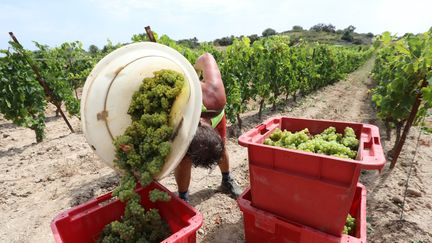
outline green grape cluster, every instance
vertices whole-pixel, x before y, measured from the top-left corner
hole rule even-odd
[[[159,242],[169,236],[170,230],[168,226],[162,219],[156,209],[145,210],[140,203],[141,198],[135,191],[138,177],[142,187],[150,184],[155,176],[160,172],[165,160],[171,149],[171,137],[173,133],[173,127],[169,124],[171,108],[176,98],[182,90],[185,80],[183,74],[170,70],[162,70],[154,72],[154,77],[144,79],[138,91],[134,93],[128,112],[131,117],[132,121],[123,134],[115,138],[113,143],[116,149],[115,165],[124,172],[120,184],[113,192],[113,196],[117,196],[121,201],[126,203],[125,213],[121,220],[112,222],[105,227],[98,241],[105,243],[115,242]],[[170,196],[166,193],[156,189],[149,192],[149,197],[152,202],[161,201],[170,201]]]
[[[168,193],[161,191],[157,189],[153,189],[155,190],[150,191],[149,196],[150,201],[154,202],[159,201],[168,202],[171,198]]]
[[[344,134],[337,133],[335,127],[329,127],[319,134],[311,135],[307,128],[300,131],[292,133],[292,132],[286,130],[282,131],[281,129],[277,128],[269,137],[264,140],[264,144],[267,145],[281,147],[290,149],[301,150],[307,152],[330,155],[342,158],[356,159],[359,141],[356,137],[354,130],[348,126],[344,130]]]
[[[356,218],[352,217],[349,213],[346,220],[346,224],[345,225],[342,233],[345,234],[347,234],[352,235],[353,233],[354,228],[355,230],[355,219]]]
[[[116,220],[105,226],[99,238],[99,242],[108,243],[143,242],[159,242],[170,236],[170,230],[168,225],[160,216],[157,209],[146,210],[141,206],[139,197],[135,197],[126,203],[125,214],[121,221]]]
[[[344,136],[341,142],[344,145],[352,149],[357,149],[359,144],[359,140],[357,139],[353,129],[349,127],[348,127],[344,129]]]
[[[146,185],[150,183],[155,175],[159,173],[163,165],[165,158],[169,153],[171,148],[170,138],[173,132],[173,128],[169,124],[171,108],[176,98],[180,93],[185,81],[183,74],[170,70],[161,70],[154,72],[154,77],[149,78],[145,78],[138,91],[134,93],[128,112],[131,115],[132,123],[126,130],[123,135],[117,137],[114,142],[116,149],[116,158],[114,162],[119,168],[132,174],[139,174],[141,184]]]

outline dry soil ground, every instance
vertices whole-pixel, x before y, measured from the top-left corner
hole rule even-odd
[[[35,144],[34,134],[31,130],[17,127],[1,117],[0,118],[0,242],[53,242],[50,226],[50,221],[60,212],[112,190],[118,182],[118,177],[115,172],[103,164],[88,146],[81,131],[78,119],[72,118],[72,124],[78,132],[71,134],[62,120],[54,116],[54,112],[49,112],[46,132],[47,136],[43,142]],[[419,142],[416,160],[412,162],[420,128],[412,128],[398,163],[394,170],[388,170],[388,164],[382,172],[363,172],[361,180],[368,188],[367,206],[368,220],[368,242],[432,242],[432,135],[422,133]],[[373,64],[371,59],[366,64],[343,80],[301,99],[296,103],[291,102],[281,105],[282,109],[275,112],[266,111],[262,119],[258,119],[255,109],[243,115],[244,125],[243,132],[253,127],[268,118],[280,115],[309,118],[341,120],[376,124],[384,131],[372,107],[368,90],[374,83],[367,77]],[[204,223],[197,236],[199,242],[244,242],[242,215],[235,200],[217,191],[221,179],[219,169],[209,170],[194,168],[190,190],[191,204],[204,215]],[[234,137],[227,142],[233,175],[238,183],[244,188],[249,184],[247,153],[246,149],[238,145]],[[412,164],[412,173],[408,186],[410,190],[405,204],[404,221],[398,221],[407,176]],[[160,182],[175,192],[176,186],[172,175]],[[382,141],[385,151],[389,151],[393,143],[381,132]]]

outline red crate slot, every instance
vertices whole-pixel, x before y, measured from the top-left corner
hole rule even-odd
[[[112,197],[111,192],[61,213],[54,218],[51,224],[51,228],[54,236],[55,242],[59,243],[78,242],[86,243],[96,242],[104,226],[113,221],[120,219],[124,213],[125,205],[117,199]],[[141,203],[145,209],[155,208],[159,210],[161,216],[168,224],[173,234],[162,242],[191,243],[196,242],[196,231],[202,226],[203,218],[201,214],[174,194],[157,182],[154,182],[145,188],[139,187],[136,192],[141,196]],[[170,194],[171,198],[170,202],[159,202],[153,203],[148,198],[148,192],[154,189],[158,189],[166,192]]]
[[[245,133],[239,137],[239,144],[248,148],[248,153],[251,189],[251,198],[253,206],[270,212],[285,218],[336,236],[340,236],[348,212],[354,196],[361,169],[383,169],[385,158],[380,142],[379,129],[375,126],[367,124],[335,121],[280,117],[276,117],[269,120]],[[265,145],[262,143],[276,128],[285,129],[293,132],[308,128],[311,134],[317,134],[331,126],[335,127],[338,133],[342,133],[346,126],[353,128],[360,142],[356,160],[347,159]]]
[[[237,200],[239,206],[244,216],[244,230],[246,243],[265,243],[263,242],[274,243],[285,242],[298,243],[366,243],[366,189],[362,184],[357,184],[354,197],[349,212],[356,220],[356,226],[354,236],[344,235],[336,236],[322,232],[295,222],[286,220],[271,213],[257,208],[252,205],[251,198],[251,193],[250,189],[245,190],[241,196]]]

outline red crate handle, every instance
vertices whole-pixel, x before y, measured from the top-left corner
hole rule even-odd
[[[275,128],[279,127],[279,126],[281,119],[280,117],[276,118],[272,118],[258,125],[254,128],[243,134],[238,138],[238,142],[240,146],[248,147],[248,145],[261,139],[264,137],[268,136],[268,134],[272,132]]]
[[[361,142],[359,151],[361,154],[361,159],[360,163],[361,163],[363,169],[382,169],[386,161],[384,153],[381,145],[380,138],[379,130],[375,125],[363,124],[364,127],[362,131],[360,140]]]

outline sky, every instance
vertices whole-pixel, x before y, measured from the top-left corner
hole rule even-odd
[[[92,44],[102,47],[110,39],[113,43],[128,42],[133,34],[144,33],[144,27],[148,25],[160,35],[165,34],[176,40],[197,37],[199,41],[209,41],[226,36],[239,35],[261,34],[264,29],[272,28],[279,32],[289,30],[296,24],[308,29],[318,23],[334,24],[337,29],[343,29],[350,25],[356,26],[356,32],[365,33],[370,32],[377,34],[387,31],[401,35],[407,32],[418,33],[427,31],[432,25],[432,0],[412,0],[408,1],[392,0],[240,0],[140,0],[56,0],[0,0],[0,49],[8,48],[9,34],[11,30],[27,49],[35,49],[33,41],[52,46],[56,46],[64,42],[79,40],[87,47]]]

